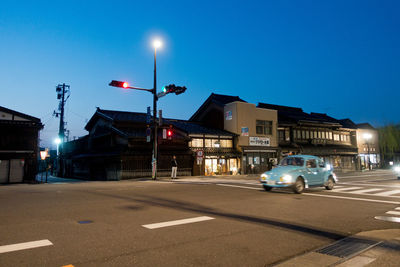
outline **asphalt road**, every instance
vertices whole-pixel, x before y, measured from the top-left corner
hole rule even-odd
[[[276,264],[361,232],[380,229],[400,229],[400,224],[384,218],[400,218],[400,186],[400,182],[392,173],[385,171],[341,175],[339,184],[332,192],[321,188],[307,189],[301,196],[288,190],[264,191],[255,177],[240,179],[230,177],[212,178],[189,178],[173,180],[143,181],[94,182],[28,185],[24,184],[0,186],[0,266],[208,266],[263,266]],[[40,242],[25,244],[34,241]]]

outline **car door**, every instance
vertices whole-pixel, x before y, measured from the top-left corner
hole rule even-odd
[[[314,159],[308,159],[306,162],[305,166],[306,168],[305,175],[309,185],[317,185],[322,184],[320,177],[320,172],[317,163],[318,162]]]

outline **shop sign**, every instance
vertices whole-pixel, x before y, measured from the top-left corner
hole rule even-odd
[[[249,137],[249,145],[252,146],[270,146],[270,138],[266,137]]]
[[[204,151],[202,150],[198,150],[197,149],[196,154],[197,165],[201,165],[203,160],[204,155]]]
[[[232,111],[227,111],[225,114],[226,121],[227,120],[232,120]]]
[[[247,127],[242,127],[241,130],[241,136],[249,136],[249,128]]]

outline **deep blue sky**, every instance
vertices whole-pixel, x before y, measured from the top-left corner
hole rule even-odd
[[[377,126],[400,121],[399,101],[400,97],[400,1],[348,1],[143,1],[3,1],[0,10],[0,105],[40,118],[45,125],[41,135],[43,144],[48,145],[58,131],[58,120],[50,115],[58,106],[55,89],[56,84],[65,82],[71,86],[71,95],[66,108],[66,121],[72,137],[86,134],[83,128],[97,108],[142,112],[153,103],[151,93],[130,90],[126,91],[108,86],[111,79],[127,80],[134,86],[151,88],[153,80],[153,52],[151,41],[153,36],[160,36],[164,42],[163,48],[158,51],[158,87],[171,83],[188,86],[187,93],[178,96],[168,95],[157,102],[165,117],[188,119],[211,93],[237,95],[251,103],[261,102],[300,107],[307,112],[323,112],[339,119],[350,118],[356,123],[367,122]]]

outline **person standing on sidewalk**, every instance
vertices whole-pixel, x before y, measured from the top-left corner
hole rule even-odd
[[[176,157],[174,154],[173,157],[171,161],[172,170],[171,173],[171,179],[176,179],[177,169],[177,164]]]

